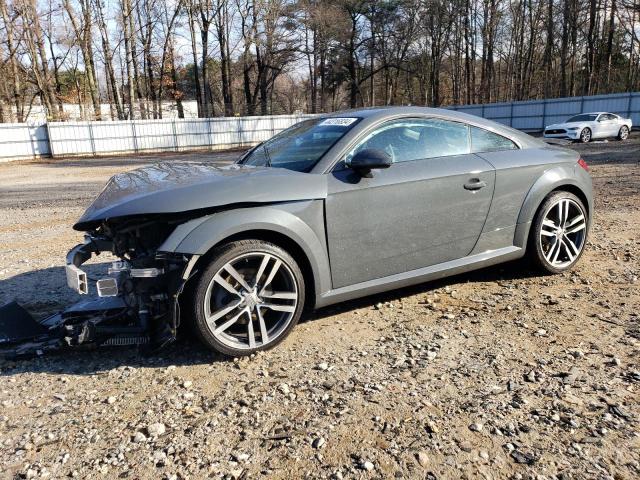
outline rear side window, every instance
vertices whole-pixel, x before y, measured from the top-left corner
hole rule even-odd
[[[518,146],[512,141],[507,138],[484,129],[472,126],[471,129],[471,152],[476,153],[497,151],[512,150],[518,149]]]

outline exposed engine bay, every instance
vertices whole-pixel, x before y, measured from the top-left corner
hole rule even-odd
[[[0,352],[9,357],[31,356],[75,346],[103,346],[146,345],[150,349],[156,349],[175,341],[180,320],[179,297],[194,270],[198,255],[171,254],[158,252],[158,248],[180,221],[155,217],[144,218],[136,217],[102,221],[85,235],[85,241],[68,251],[65,268],[68,287],[87,298],[50,317],[37,321],[14,302],[0,308],[0,322],[3,328],[0,338]],[[82,269],[84,262],[107,251],[119,259],[106,268],[105,275],[98,278],[91,277]]]

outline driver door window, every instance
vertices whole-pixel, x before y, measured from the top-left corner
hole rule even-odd
[[[394,163],[405,162],[431,158],[466,154],[470,152],[470,147],[468,126],[461,123],[435,119],[402,119],[389,122],[376,129],[365,137],[347,156],[347,161],[358,152],[365,149],[374,149],[383,151],[389,155]]]

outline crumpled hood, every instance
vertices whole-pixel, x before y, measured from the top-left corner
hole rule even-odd
[[[327,190],[324,175],[302,173],[284,169],[235,165],[222,166],[211,163],[172,163],[166,162],[143,167],[113,176],[101,192],[74,226],[76,230],[86,230],[97,222],[110,218],[147,214],[177,213],[236,204],[268,203],[325,198]]]

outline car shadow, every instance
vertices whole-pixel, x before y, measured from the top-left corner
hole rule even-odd
[[[233,360],[213,352],[200,343],[187,328],[182,328],[177,342],[156,351],[151,351],[146,347],[105,347],[90,349],[76,348],[46,355],[42,357],[12,361],[0,359],[0,376],[9,376],[27,372],[36,373],[51,373],[77,375],[91,375],[123,367],[140,368],[165,368],[173,366],[208,364]],[[37,319],[43,319],[82,298],[67,287],[63,267],[52,267],[19,274],[0,281],[0,306],[15,299]],[[471,272],[345,302],[304,314],[302,321],[309,322],[391,301],[395,301],[407,296],[427,293],[449,285],[465,283],[506,281],[541,276],[539,272],[530,269],[520,260]],[[102,268],[102,264],[84,265],[90,277]]]
[[[415,285],[368,296],[325,307],[307,315],[302,321],[306,321],[324,318],[343,313],[347,313],[358,309],[371,307],[379,303],[392,302],[410,296],[420,294],[426,294],[445,287],[462,283],[473,283],[507,281],[545,276],[548,275],[530,266],[526,260],[520,259],[497,265],[491,266],[476,270],[422,283]]]

